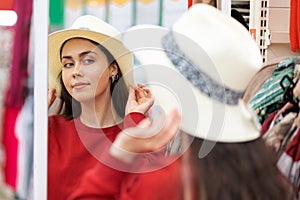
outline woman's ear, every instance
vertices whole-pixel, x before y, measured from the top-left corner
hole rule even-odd
[[[111,75],[117,75],[118,73],[118,69],[117,64],[118,63],[114,62],[112,63],[111,63],[109,67]]]

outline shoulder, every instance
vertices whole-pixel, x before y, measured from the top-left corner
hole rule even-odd
[[[48,117],[48,131],[50,132],[54,131],[56,132],[61,130],[65,130],[69,128],[69,127],[73,127],[73,120],[69,120],[64,117],[60,115],[52,115]]]
[[[48,124],[52,124],[67,123],[69,121],[71,121],[62,116],[57,114],[55,114],[53,115],[48,116]]]

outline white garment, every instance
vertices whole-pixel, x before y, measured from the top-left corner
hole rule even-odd
[[[33,174],[33,143],[34,139],[33,120],[33,96],[29,95],[26,99],[21,111],[18,116],[16,120],[15,128],[16,136],[19,142],[18,153],[18,160],[17,171],[18,169],[17,178],[17,182],[16,193],[20,199],[27,199],[31,192],[32,188],[29,187],[31,183],[33,177],[32,172]]]

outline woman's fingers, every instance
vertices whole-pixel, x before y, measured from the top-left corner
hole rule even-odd
[[[129,87],[129,94],[128,101],[126,107],[126,114],[130,113],[131,112],[139,112],[145,114],[150,108],[153,105],[154,101],[150,89],[141,84],[138,84],[135,88],[131,87]]]
[[[129,86],[128,91],[129,92],[128,101],[135,100],[136,99],[135,95],[135,91],[132,86]]]
[[[53,103],[54,102],[56,98],[55,94],[56,90],[53,88],[51,89],[49,89],[48,92],[48,108],[50,108]]]
[[[137,84],[137,87],[135,89],[137,98],[150,97],[152,96],[151,91],[149,88],[142,84]]]

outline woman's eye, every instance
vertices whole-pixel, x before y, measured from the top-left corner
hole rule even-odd
[[[64,64],[63,65],[64,68],[69,68],[73,66],[73,63],[66,63]]]
[[[94,63],[94,60],[92,59],[84,59],[83,62],[83,64],[87,65],[90,64]]]

